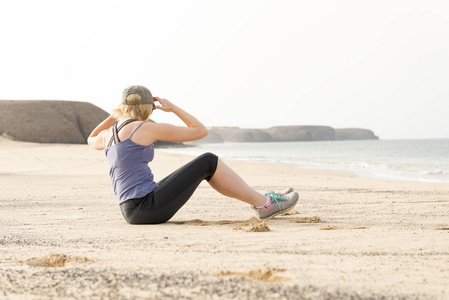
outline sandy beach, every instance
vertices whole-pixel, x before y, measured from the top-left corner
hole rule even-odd
[[[91,150],[87,145],[41,144],[18,142],[0,139],[0,299],[299,299],[449,299],[449,184],[365,179],[349,173],[300,169],[296,166],[237,161],[225,161],[251,185],[259,191],[273,190],[280,191],[290,186],[299,192],[300,201],[293,214],[277,217],[261,225],[248,204],[221,196],[204,182],[189,201],[168,223],[159,225],[130,225],[123,219],[112,190],[105,153]],[[156,159],[150,165],[157,181],[189,161],[192,157],[168,154],[156,148]],[[258,228],[271,230],[262,232],[253,232]]]

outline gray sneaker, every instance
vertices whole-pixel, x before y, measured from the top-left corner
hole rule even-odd
[[[286,195],[294,191],[295,190],[291,187],[288,188],[279,194],[283,195]]]
[[[299,196],[297,192],[292,192],[285,195],[279,193],[275,193],[272,191],[265,193],[266,196],[270,196],[272,202],[270,206],[265,209],[253,207],[258,215],[259,219],[270,219],[281,213],[285,212],[293,208],[298,202]]]

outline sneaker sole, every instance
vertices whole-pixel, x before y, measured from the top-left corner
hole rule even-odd
[[[298,197],[295,202],[290,208],[286,210],[280,211],[268,217],[262,218],[259,217],[259,219],[263,220],[267,220],[271,219],[280,214],[285,212],[289,211],[295,207],[299,200],[299,194]]]

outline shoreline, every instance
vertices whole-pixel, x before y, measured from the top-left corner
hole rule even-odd
[[[246,232],[256,221],[249,205],[220,195],[203,182],[192,197],[169,222],[158,225],[130,225],[125,222],[117,205],[108,174],[108,166],[103,152],[91,150],[87,145],[43,144],[0,141],[0,229],[0,293],[7,299],[87,298],[160,299],[170,297],[184,299],[210,298],[229,299],[311,298],[316,299],[344,298],[373,299],[444,299],[449,297],[449,221],[446,213],[449,209],[449,184],[427,183],[361,178],[351,173],[300,169],[278,164],[225,160],[240,176],[258,191],[281,190],[292,185],[300,194],[300,202],[296,207],[297,214],[277,217],[266,222],[270,232]],[[155,162],[150,163],[157,181],[191,160],[190,156],[163,153],[156,148]],[[65,262],[63,267],[40,267],[48,258],[63,257]]]

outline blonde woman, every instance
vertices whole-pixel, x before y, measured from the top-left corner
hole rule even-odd
[[[129,224],[154,224],[166,222],[186,203],[202,180],[207,180],[211,187],[226,196],[240,200],[252,205],[260,219],[268,219],[293,208],[298,201],[298,194],[290,189],[283,193],[268,192],[264,195],[256,191],[248,185],[231,169],[220,159],[212,153],[205,153],[156,183],[148,163],[154,159],[154,148],[153,143],[158,140],[172,142],[185,142],[201,139],[208,134],[206,127],[196,118],[166,99],[152,96],[151,92],[144,86],[135,85],[127,88],[123,91],[121,104],[111,115],[94,129],[88,139],[88,145],[97,150],[104,150],[110,166],[110,175],[114,191],[124,218]],[[162,123],[156,123],[149,121],[149,117],[156,108],[163,112],[172,113],[179,117],[186,126],[180,127]],[[154,102],[159,103],[156,107]]]

